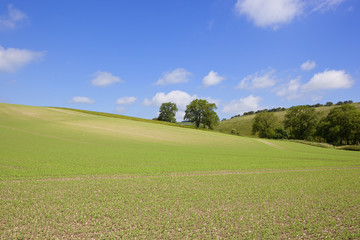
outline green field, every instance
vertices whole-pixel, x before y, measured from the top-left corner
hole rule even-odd
[[[356,152],[317,147],[286,141],[279,141],[240,137],[215,132],[176,127],[127,119],[108,117],[62,109],[4,104],[0,104],[0,239],[78,239],[134,238],[145,239],[311,239],[360,239],[360,152]]]
[[[247,137],[253,136],[252,133],[252,127],[253,121],[256,115],[252,114],[253,115],[247,115],[234,118],[228,120],[222,121],[219,124],[216,128],[216,130],[225,133],[231,133],[231,129],[235,129],[239,135],[244,136],[249,136]],[[315,109],[318,113],[319,111],[320,116],[324,116],[329,113],[332,108],[338,107],[340,106],[334,105],[333,106],[329,106],[317,107]],[[278,117],[279,121],[280,126],[281,125],[283,120],[286,113],[286,111],[282,111],[278,112],[274,112],[274,115]],[[360,109],[360,103],[353,103],[353,104],[356,108]]]

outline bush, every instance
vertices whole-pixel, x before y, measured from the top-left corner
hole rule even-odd
[[[289,138],[288,133],[285,129],[281,128],[277,128],[276,130],[275,128],[275,134],[274,138],[277,139],[287,139]]]

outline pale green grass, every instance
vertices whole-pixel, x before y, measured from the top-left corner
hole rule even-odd
[[[59,109],[0,104],[0,239],[35,238],[45,239],[94,238],[110,238],[175,239],[194,238],[203,239],[220,238],[227,239],[256,238],[277,239],[281,238],[302,239],[337,238],[341,239],[360,238],[359,208],[360,172],[360,153],[356,152],[322,148],[285,141],[260,140],[256,139],[129,120],[104,117]]]

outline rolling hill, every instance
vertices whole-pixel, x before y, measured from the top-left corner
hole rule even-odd
[[[290,142],[241,137],[209,131],[204,131],[124,118],[111,117],[65,109],[17,105],[0,103],[0,239],[32,239],[37,238],[62,239],[155,238],[159,239],[210,238],[277,238],[337,238],[360,238],[360,224],[358,216],[360,209],[360,153],[321,148]]]
[[[228,120],[222,121],[221,121],[215,130],[225,133],[231,133],[231,129],[235,129],[238,134],[242,136],[246,136],[249,137],[253,136],[252,133],[252,127],[253,119],[254,119],[256,115],[252,114],[253,115],[249,115],[237,117]],[[325,115],[333,108],[338,106],[334,105],[332,106],[328,106],[318,107],[314,108],[323,115]],[[286,113],[286,111],[282,111],[280,112],[276,112],[274,113],[279,119],[281,121],[283,120]],[[360,109],[360,103],[353,103],[353,105]]]

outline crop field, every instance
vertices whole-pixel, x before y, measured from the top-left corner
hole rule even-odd
[[[235,136],[212,132],[102,116],[62,109],[4,104],[0,103],[0,239],[112,239],[116,238],[135,239],[338,239],[360,239],[360,152],[321,148],[288,141],[277,141]]]

